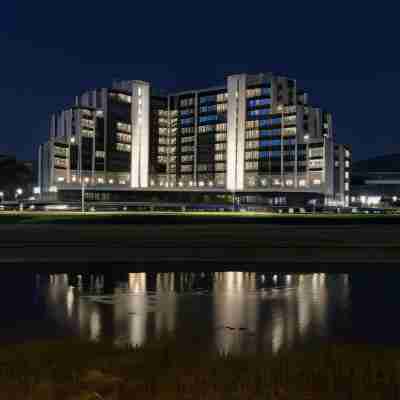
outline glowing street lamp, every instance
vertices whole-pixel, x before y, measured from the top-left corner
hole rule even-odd
[[[1,202],[3,202],[4,196],[4,192],[0,191],[0,198]]]

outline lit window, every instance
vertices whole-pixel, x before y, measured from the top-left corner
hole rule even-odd
[[[72,182],[76,182],[76,176],[72,176]]]
[[[349,179],[349,173],[347,170],[345,173],[345,179]]]
[[[125,180],[121,180],[120,179],[119,184],[124,185],[126,184],[126,181]]]
[[[278,179],[274,179],[273,182],[274,185],[280,185],[280,180]]]
[[[114,180],[113,179],[109,179],[109,184],[113,184],[114,182]]]
[[[286,180],[286,185],[288,186],[292,186],[293,184],[293,180]]]
[[[345,185],[345,191],[349,191],[349,182],[346,182]]]
[[[306,185],[306,180],[302,179],[300,179],[299,182],[299,186],[301,187],[305,187]]]
[[[102,178],[98,178],[98,183],[103,184],[104,183],[104,179]]]
[[[66,179],[63,177],[59,177],[57,178],[58,182],[62,182]]]
[[[313,182],[314,185],[320,185],[321,184],[321,180],[319,179],[314,179]]]
[[[142,92],[141,87],[139,87],[138,90],[138,96],[141,96]]]
[[[266,186],[267,181],[265,180],[267,179],[262,179],[261,182],[262,186]]]
[[[203,187],[204,186],[204,182],[202,181],[200,181],[199,184],[200,187]]]
[[[350,167],[350,161],[346,160],[345,163],[345,167],[348,168]]]

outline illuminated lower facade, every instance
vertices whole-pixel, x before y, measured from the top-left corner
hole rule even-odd
[[[75,106],[52,116],[50,140],[40,147],[39,158],[40,166],[39,185],[43,193],[79,190],[83,181],[89,191],[103,193],[116,192],[132,197],[131,191],[229,193],[241,193],[259,196],[278,193],[289,197],[314,194],[335,203],[339,199],[344,204],[346,197],[344,185],[335,185],[335,174],[344,173],[344,168],[335,169],[335,149],[331,114],[309,104],[307,93],[298,88],[295,80],[267,73],[255,75],[240,74],[228,76],[225,85],[205,89],[168,94],[157,93],[148,82],[134,81],[115,82],[111,88],[89,91],[77,97]]]

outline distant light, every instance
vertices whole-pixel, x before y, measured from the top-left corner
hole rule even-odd
[[[151,180],[150,183],[151,186],[154,186],[155,183],[154,180]]]
[[[58,191],[58,190],[57,186],[50,186],[49,191],[49,192],[53,193],[57,193]]]
[[[102,178],[98,178],[98,183],[103,184],[104,183],[104,179]]]
[[[183,187],[183,182],[180,181],[179,184],[180,187]]]
[[[266,182],[267,184],[266,179],[262,179],[261,182],[262,185],[265,186],[266,186]]]
[[[85,183],[89,183],[90,179],[87,177],[85,177],[84,180]]]
[[[189,186],[193,186],[193,182],[191,181],[189,181]]]
[[[58,177],[57,180],[58,182],[62,182],[66,179],[63,177]]]
[[[16,189],[16,194],[18,195],[22,195],[23,191],[21,188],[17,188],[19,189]]]
[[[304,140],[308,140],[309,139],[309,135],[307,134],[305,135],[304,136]]]
[[[41,188],[39,187],[34,187],[33,190],[33,194],[40,194],[41,192]],[[0,196],[1,198],[1,194],[0,192]]]
[[[125,180],[121,180],[120,179],[119,184],[124,185],[126,184],[126,181]]]
[[[394,202],[397,202],[398,198],[397,196],[393,196],[392,199]]]
[[[202,181],[200,181],[199,184],[200,187],[203,187],[204,186],[204,182]]]
[[[114,180],[113,179],[109,179],[109,184],[113,184],[114,182]]]
[[[3,193],[1,190],[0,195],[1,198],[4,197],[4,191]]]
[[[75,138],[73,135],[70,139],[70,141],[72,144],[75,143]]]
[[[72,176],[72,182],[76,182],[76,176]]]
[[[211,187],[213,187],[213,185],[214,185],[212,181],[211,181],[207,184]]]

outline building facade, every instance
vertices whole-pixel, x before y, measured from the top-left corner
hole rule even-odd
[[[78,190],[83,180],[90,190],[105,194],[104,199],[110,199],[115,192],[171,192],[236,193],[246,202],[259,201],[290,203],[291,197],[308,201],[313,199],[345,202],[348,185],[336,183],[338,173],[345,175],[345,166],[335,167],[338,163],[344,163],[347,158],[335,155],[338,151],[334,141],[332,115],[321,108],[310,105],[307,93],[298,87],[295,80],[267,73],[255,75],[238,74],[226,77],[226,85],[171,94],[159,94],[149,83],[140,81],[124,81],[114,83],[111,88],[89,91],[76,98],[75,106],[52,116],[49,141],[41,146],[39,153],[40,169],[39,185],[42,193]]]

